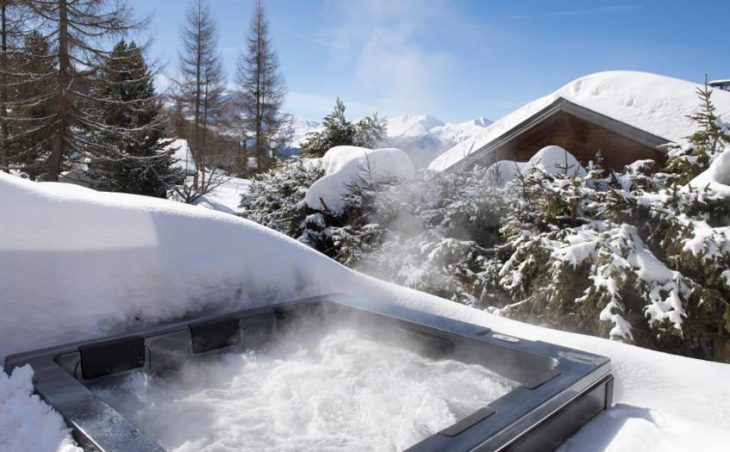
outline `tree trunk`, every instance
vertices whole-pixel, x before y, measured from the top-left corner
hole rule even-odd
[[[7,81],[8,77],[7,34],[8,36],[6,16],[8,0],[1,0],[0,9],[1,7],[0,16],[2,30],[1,31],[1,39],[0,70],[3,72],[0,76],[0,113],[2,117],[0,120],[0,171],[9,172],[9,145],[8,140],[9,134],[7,120],[8,110],[7,112],[8,92]]]
[[[203,150],[200,145],[200,115],[202,91],[201,85],[202,85],[201,77],[202,63],[202,33],[201,4],[199,0],[198,5],[196,44],[196,78],[194,114],[194,129],[195,133],[194,154],[196,165],[196,169],[193,186],[197,189],[199,185],[199,173],[203,167]]]
[[[48,172],[45,180],[53,181],[57,181],[61,171],[62,160],[66,152],[66,138],[69,131],[70,120],[69,116],[71,112],[69,94],[71,79],[70,72],[71,68],[68,45],[68,8],[66,0],[59,0],[58,8],[59,16],[58,55],[59,59],[58,78],[58,126],[56,135],[53,144],[50,158],[48,164]]]

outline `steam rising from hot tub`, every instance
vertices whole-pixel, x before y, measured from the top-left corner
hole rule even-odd
[[[401,450],[452,424],[510,391],[514,384],[479,365],[457,361],[445,356],[433,360],[418,352],[424,341],[393,333],[391,327],[363,329],[361,322],[356,327],[346,320],[332,326],[310,317],[297,321],[259,350],[210,356],[185,365],[176,372],[164,377],[151,377],[141,372],[130,374],[122,386],[98,388],[94,391],[166,448],[179,451],[218,450]]]

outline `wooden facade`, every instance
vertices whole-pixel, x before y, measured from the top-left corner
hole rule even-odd
[[[476,164],[487,166],[499,160],[527,161],[542,148],[549,145],[558,145],[572,154],[584,165],[595,158],[599,150],[604,160],[604,167],[620,171],[624,166],[637,160],[652,159],[657,162],[656,168],[662,168],[667,156],[660,146],[670,141],[573,103],[561,97],[550,105],[481,148],[474,151],[451,169],[471,167]]]

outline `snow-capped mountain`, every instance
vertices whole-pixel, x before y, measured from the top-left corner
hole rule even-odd
[[[491,121],[483,117],[460,123],[445,123],[437,118],[426,114],[417,115],[401,115],[386,117],[387,129],[387,137],[382,146],[387,147],[394,147],[404,150],[412,159],[417,168],[425,167],[437,156],[464,140],[471,138],[491,123]],[[322,127],[319,123],[294,116],[292,120],[291,131],[293,136],[292,143],[292,148],[298,148],[308,132],[318,131]]]
[[[480,117],[473,120],[460,123],[446,123],[429,115],[400,115],[386,118],[387,122],[388,136],[385,145],[402,149],[409,154],[417,167],[426,167],[434,158],[462,141],[472,137],[492,122],[487,119]]]
[[[287,132],[291,134],[291,147],[298,149],[306,137],[306,134],[311,132],[318,131],[321,129],[320,123],[297,116],[292,116]]]

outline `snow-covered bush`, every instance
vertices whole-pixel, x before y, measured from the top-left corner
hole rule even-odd
[[[586,333],[604,335],[664,350],[712,357],[712,345],[730,333],[730,310],[726,293],[730,293],[730,280],[723,276],[730,266],[730,238],[727,225],[730,218],[730,199],[710,190],[676,185],[682,174],[651,174],[649,162],[643,161],[629,166],[623,173],[605,176],[599,166],[589,167],[585,177],[568,171],[550,174],[536,167],[512,183],[514,197],[502,229],[506,242],[503,250],[510,257],[489,267],[498,286],[510,294],[515,302],[500,310],[503,314]]]
[[[485,291],[484,271],[495,244],[501,241],[499,231],[501,216],[505,210],[505,200],[494,184],[496,176],[493,171],[478,168],[464,173],[443,173],[423,172],[409,179],[390,176],[373,177],[372,168],[361,166],[358,175],[348,184],[336,211],[323,206],[315,210],[303,202],[308,187],[323,174],[323,168],[292,164],[260,176],[253,182],[249,193],[242,198],[246,217],[285,233],[343,263],[384,279],[467,303],[488,304],[494,294]]]
[[[258,223],[293,237],[298,237],[307,223],[318,220],[309,217],[311,212],[307,208],[303,201],[307,190],[313,183],[324,175],[324,169],[318,164],[306,164],[300,160],[283,164],[268,172],[260,174],[254,177],[247,193],[242,196],[241,206],[244,210],[243,216]]]
[[[468,304],[484,304],[484,298],[492,295],[485,292],[485,264],[495,244],[500,241],[499,230],[500,219],[505,207],[503,198],[495,191],[491,173],[480,167],[471,171],[460,173],[438,173],[424,172],[416,179],[380,192],[374,198],[373,212],[380,221],[384,212],[390,212],[383,236],[382,245],[363,257],[358,266],[363,271],[394,282]]]
[[[620,172],[604,171],[600,156],[585,168],[564,150],[553,146],[542,150],[528,163],[503,162],[488,169],[480,168],[459,172],[421,172],[411,178],[375,178],[362,166],[360,175],[349,183],[336,212],[321,204],[316,210],[302,202],[308,186],[324,172],[302,166],[285,167],[254,182],[247,204],[249,217],[286,233],[349,266],[390,281],[515,318],[683,354],[729,361],[730,340],[730,156],[725,123],[700,113],[695,117],[700,127],[681,158],[676,150],[671,152],[666,172],[657,172],[653,160],[636,161]]]
[[[730,128],[717,115],[711,99],[712,91],[706,83],[704,88],[697,88],[697,94],[700,100],[700,106],[699,111],[689,116],[698,126],[698,130],[688,138],[688,144],[683,146],[673,145],[669,147],[667,167],[668,171],[674,173],[677,183],[687,183],[709,167],[710,163],[722,152],[724,145],[730,141]]]
[[[341,99],[337,98],[333,111],[323,119],[323,130],[307,133],[306,139],[301,145],[302,155],[310,157],[321,157],[329,150],[336,146],[355,146],[373,148],[380,144],[387,135],[387,127],[385,121],[378,117],[377,113],[365,117],[356,123],[349,122],[345,116],[345,106]]]

